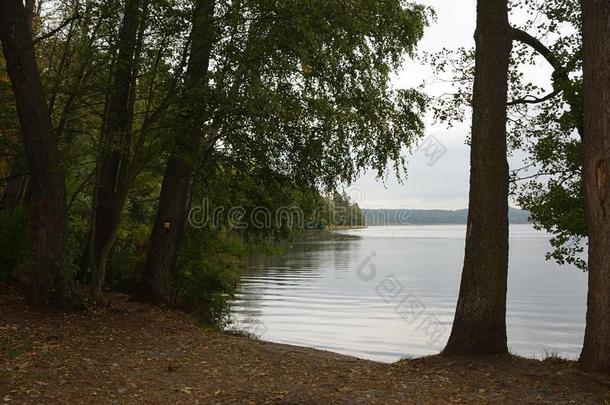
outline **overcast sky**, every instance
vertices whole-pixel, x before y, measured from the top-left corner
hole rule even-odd
[[[357,200],[361,207],[370,208],[455,209],[466,208],[468,204],[469,148],[464,142],[470,130],[470,122],[448,129],[443,125],[434,125],[429,116],[427,122],[426,136],[432,135],[444,145],[446,152],[434,165],[429,165],[429,160],[424,152],[416,152],[408,157],[408,177],[404,184],[399,184],[394,176],[390,176],[385,185],[376,179],[374,173],[365,173],[355,184],[350,192]],[[419,47],[420,51],[434,52],[445,48],[453,49],[463,46],[474,46],[473,36],[476,20],[476,0],[420,0],[420,3],[432,6],[437,11],[437,21],[427,31]],[[408,61],[393,85],[398,88],[416,87],[424,81],[429,81],[433,78],[431,69],[416,61]],[[439,83],[427,86],[425,91],[430,95],[438,95],[447,90],[447,86]],[[542,65],[534,74],[543,78],[549,76]],[[521,161],[522,156],[511,160],[511,166],[516,167]]]

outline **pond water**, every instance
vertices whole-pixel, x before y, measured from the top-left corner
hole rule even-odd
[[[409,226],[373,227],[333,232],[311,232],[280,255],[252,260],[241,281],[231,312],[235,326],[259,336],[262,340],[316,348],[383,362],[438,353],[444,346],[448,338],[455,309],[464,252],[465,226]],[[580,351],[584,333],[586,302],[586,274],[572,267],[563,267],[545,260],[545,253],[550,249],[549,236],[535,230],[530,225],[511,225],[508,306],[507,320],[509,347],[512,353],[539,358],[551,353],[575,359]]]

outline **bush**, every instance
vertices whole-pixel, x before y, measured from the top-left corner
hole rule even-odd
[[[130,293],[134,291],[141,279],[142,274],[142,270],[145,264],[147,251],[147,243],[150,232],[150,228],[144,219],[140,220],[127,215],[120,229],[118,237],[110,256],[107,269],[106,282],[106,288],[111,291]]]
[[[32,262],[32,257],[31,244],[29,236],[29,214],[27,209],[22,207],[11,213],[0,213],[0,282],[7,282],[10,276],[23,271],[27,269]]]
[[[205,325],[221,328],[225,326],[228,320],[229,306],[229,301],[233,298],[243,264],[243,260],[247,252],[245,245],[240,238],[223,233],[206,230],[189,230],[184,242],[177,268],[175,301],[176,305],[190,312]]]

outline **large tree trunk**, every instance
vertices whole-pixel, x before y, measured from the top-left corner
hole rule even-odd
[[[456,312],[451,335],[444,353],[450,355],[482,355],[507,353],[506,316],[506,303],[508,256],[508,202],[509,176],[507,158],[506,122],[507,116],[507,83],[510,51],[512,46],[510,27],[508,21],[507,0],[479,0],[477,6],[476,53],[471,150],[471,166],[469,210],[464,266]]]
[[[206,82],[211,52],[214,40],[214,32],[213,21],[215,0],[198,0],[195,4],[191,37],[191,47],[183,91],[180,103],[180,119],[177,123],[175,144],[165,171],[157,214],[150,239],[147,257],[140,286],[134,297],[140,300],[155,301],[168,301],[171,297],[173,278],[181,239],[183,234],[187,213],[187,205],[190,182],[193,175],[203,138],[205,118],[205,103],[207,86]]]
[[[586,330],[583,349],[580,360],[581,367],[590,371],[610,371],[610,2],[606,0],[582,0],[583,16],[583,31],[584,51],[583,55],[585,128],[584,147],[584,167],[585,205],[589,243],[588,261],[589,279],[589,287]]]
[[[133,119],[133,97],[135,82],[139,27],[141,28],[140,7],[143,0],[127,0],[118,40],[118,54],[112,80],[107,114],[102,125],[101,138],[101,156],[98,166],[97,186],[94,198],[91,229],[89,240],[89,266],[92,272],[90,290],[91,296],[96,301],[100,299],[105,278],[107,261],[118,231],[127,194],[123,188],[127,188],[132,125]]]
[[[57,146],[53,131],[51,119],[40,77],[35,56],[32,36],[27,13],[21,0],[3,0],[0,4],[0,37],[9,75],[15,96],[17,109],[26,155],[27,162],[31,177],[31,220],[33,245],[38,263],[33,270],[29,295],[31,302],[36,305],[43,305],[49,302],[65,307],[79,306],[83,305],[76,292],[73,276],[67,262],[67,248],[68,228],[65,185]]]

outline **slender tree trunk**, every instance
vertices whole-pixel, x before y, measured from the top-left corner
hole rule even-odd
[[[102,147],[92,217],[92,225],[89,242],[89,266],[92,272],[90,290],[92,298],[97,301],[101,298],[102,289],[105,279],[108,257],[116,239],[127,194],[123,192],[128,171],[133,117],[133,99],[135,80],[139,28],[141,28],[140,7],[143,0],[127,0],[118,40],[118,55],[113,74],[107,115],[102,125],[101,138]]]
[[[190,181],[196,166],[196,161],[203,139],[205,116],[205,103],[207,87],[206,81],[214,38],[214,30],[213,23],[215,0],[198,0],[195,4],[191,37],[191,49],[186,74],[184,88],[180,103],[180,119],[177,125],[175,145],[167,164],[164,176],[158,209],[149,243],[147,258],[140,286],[134,297],[140,300],[155,301],[166,301],[171,298],[172,284],[180,243],[184,230],[187,213],[187,205]]]
[[[584,344],[580,359],[581,368],[591,371],[610,371],[610,2],[606,0],[582,0],[583,16],[583,31],[584,51],[583,55],[585,123],[583,180],[585,188],[585,205],[589,244],[588,260],[589,280],[587,319]]]
[[[15,96],[28,167],[31,175],[31,212],[32,240],[38,263],[33,270],[31,279],[30,300],[34,305],[43,305],[49,302],[65,307],[81,306],[82,302],[76,292],[74,280],[67,261],[67,249],[68,227],[65,183],[50,115],[40,77],[35,56],[29,18],[21,0],[3,0],[0,4],[0,37],[9,75]]]
[[[24,199],[24,195],[27,183],[28,175],[22,171],[20,162],[17,161],[13,162],[8,180],[0,201],[0,211],[10,213],[14,212],[18,205],[22,203]]]
[[[508,21],[507,0],[479,0],[477,7],[476,54],[471,151],[471,166],[469,211],[464,265],[458,302],[452,332],[444,353],[450,355],[482,355],[507,353],[506,317],[506,303],[508,256],[508,202],[509,176],[507,158],[506,120],[507,116],[507,87],[509,58],[512,45],[510,27]]]

